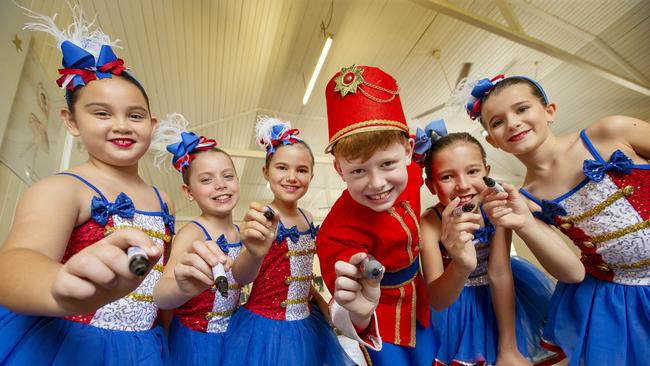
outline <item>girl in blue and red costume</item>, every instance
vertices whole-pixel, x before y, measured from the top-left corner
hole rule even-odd
[[[228,270],[232,261],[240,252],[242,247],[239,237],[239,228],[233,223],[232,212],[239,199],[239,183],[233,162],[228,154],[218,147],[215,140],[186,131],[188,123],[181,114],[171,114],[159,124],[154,135],[153,148],[156,152],[155,164],[161,164],[171,153],[173,167],[180,172],[183,180],[182,189],[190,201],[195,201],[201,210],[201,215],[182,228],[174,238],[170,255],[161,279],[154,289],[154,300],[161,309],[176,309],[169,333],[170,363],[176,365],[221,365],[222,348],[227,342],[224,336],[230,318],[239,305],[240,288]],[[219,263],[223,264],[229,288],[217,290],[211,269]]]
[[[650,140],[650,125],[644,121],[624,116],[611,116],[600,119],[582,131],[556,136],[548,126],[556,118],[556,105],[549,102],[541,86],[528,77],[481,79],[472,89],[472,97],[467,107],[473,120],[478,118],[488,133],[488,141],[496,147],[514,155],[527,167],[527,173],[522,189],[518,192],[508,185],[504,185],[506,192],[486,196],[485,208],[494,224],[514,229],[524,240],[547,270],[560,280],[552,299],[544,332],[545,344],[548,348],[564,351],[570,365],[644,365],[650,357],[650,262],[650,186],[646,183],[650,177]],[[555,240],[550,226],[554,226],[568,236],[579,249],[582,265]]]
[[[478,141],[467,133],[447,133],[443,120],[431,122],[424,130],[417,128],[415,152],[425,171],[427,188],[440,199],[437,205],[424,212],[421,222],[423,235],[422,260],[426,282],[442,279],[453,266],[461,266],[471,258],[471,264],[464,264],[474,269],[460,288],[447,288],[433,305],[431,322],[440,342],[436,357],[436,365],[530,365],[549,365],[557,362],[563,357],[551,354],[539,345],[543,324],[553,287],[548,278],[531,264],[519,258],[510,258],[511,231],[491,224],[479,204],[479,213],[473,213],[486,187],[482,178],[489,174],[485,151]],[[440,303],[447,296],[459,298],[443,311]],[[471,212],[455,213],[457,207],[473,204]],[[440,267],[444,264],[446,270],[442,277]]]
[[[313,175],[314,157],[308,145],[296,136],[300,131],[291,128],[290,124],[276,119],[263,117],[257,123],[256,130],[259,143],[267,152],[263,173],[268,182],[274,198],[267,207],[253,202],[242,226],[242,240],[247,247],[233,265],[234,278],[242,285],[254,281],[248,302],[236,312],[231,321],[226,334],[228,346],[223,356],[223,365],[354,365],[345,353],[322,313],[310,301],[312,297],[321,298],[312,285],[315,245],[314,240],[318,230],[310,213],[298,207],[298,201],[306,194]],[[271,210],[275,215],[269,219]]]
[[[86,23],[80,8],[73,8],[74,24],[62,31],[57,28],[53,18],[29,12],[36,21],[27,25],[29,29],[45,31],[55,36],[63,53],[63,67],[58,84],[66,90],[67,109],[61,109],[61,116],[69,133],[82,139],[89,156],[87,161],[66,171],[44,179],[31,186],[20,199],[10,233],[0,252],[0,319],[0,365],[82,364],[105,365],[163,365],[166,358],[166,340],[161,329],[156,323],[159,311],[152,299],[152,291],[162,272],[162,256],[173,232],[174,222],[166,195],[144,182],[138,174],[138,162],[148,149],[157,119],[151,116],[147,96],[141,85],[124,67],[111,49],[116,44],[91,24]],[[145,250],[149,264],[147,273],[140,276],[130,272],[126,249],[135,245]]]

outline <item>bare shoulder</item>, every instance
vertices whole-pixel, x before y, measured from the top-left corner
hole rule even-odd
[[[314,221],[312,213],[307,210],[303,209],[301,209],[301,210],[307,218],[309,222],[313,222]]]
[[[422,214],[420,222],[421,227],[424,228],[437,230],[441,225],[441,221],[435,211],[434,207],[429,207],[431,208],[426,209],[424,213]]]
[[[623,138],[638,129],[648,126],[648,123],[642,120],[627,116],[619,115],[612,115],[600,119],[585,129],[590,138],[600,140],[605,140],[615,138]]]
[[[169,213],[173,215],[175,212],[175,208],[172,200],[171,199],[171,198],[165,191],[159,190],[159,192],[163,201],[167,206],[169,211]],[[194,226],[196,225],[191,225]]]

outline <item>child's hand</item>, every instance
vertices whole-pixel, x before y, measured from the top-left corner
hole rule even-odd
[[[531,212],[524,199],[512,185],[502,183],[505,192],[495,193],[488,188],[489,192],[483,192],[484,199],[483,202],[483,210],[494,225],[501,226],[508,229],[517,230],[522,228],[534,219]]]
[[[274,216],[269,220],[264,214],[268,210],[272,210],[270,207],[262,205],[256,202],[252,202],[249,209],[244,218],[244,222],[241,227],[241,239],[247,250],[253,255],[258,258],[263,258],[267,254],[270,247],[276,237],[277,226],[280,219],[279,212],[273,210]]]
[[[209,288],[214,284],[214,280],[212,272],[212,267],[219,263],[223,264],[225,272],[229,271],[234,261],[222,251],[214,241],[194,241],[187,251],[183,253],[174,268],[174,275],[178,286],[184,295],[191,297],[197,296],[202,292]]]
[[[471,212],[467,212],[457,216],[453,215],[453,210],[458,206],[459,198],[456,198],[450,202],[442,213],[442,226],[440,239],[448,253],[458,265],[470,270],[475,270],[477,263],[477,259],[475,249],[473,242],[474,237],[473,232],[480,228],[481,215]]]
[[[518,352],[519,351],[515,349],[511,351],[499,351],[495,365],[496,366],[532,366],[531,362]]]
[[[130,271],[126,251],[131,246],[138,246],[144,250],[149,258],[149,271],[162,255],[162,248],[155,245],[149,236],[137,229],[126,228],[120,229],[101,240],[87,247],[71,257],[57,272],[52,285],[51,292],[54,299],[63,310],[72,314],[79,314],[93,311],[102,306],[118,299],[133,291],[143,280],[146,276],[137,276]]]
[[[348,311],[353,324],[359,327],[364,328],[369,324],[371,317],[375,310],[380,298],[380,285],[381,277],[377,279],[366,279],[359,268],[361,263],[369,256],[365,253],[357,253],[350,258],[349,262],[339,261],[335,262],[335,268],[336,276],[334,296],[335,301]]]

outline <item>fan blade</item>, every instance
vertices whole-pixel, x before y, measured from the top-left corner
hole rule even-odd
[[[455,85],[458,86],[458,85],[462,79],[466,78],[468,76],[472,66],[472,63],[468,62],[464,63],[463,64],[461,70],[459,74],[456,82]]]
[[[414,119],[418,119],[433,113],[438,111],[445,107],[445,103],[443,103],[436,106],[421,113],[414,117]]]

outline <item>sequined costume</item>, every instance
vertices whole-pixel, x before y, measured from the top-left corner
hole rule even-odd
[[[230,319],[239,306],[240,292],[240,287],[235,281],[230,270],[226,274],[229,285],[227,297],[223,297],[214,286],[191,299],[175,310],[173,319],[169,333],[169,340],[170,360],[172,365],[221,365],[222,349],[227,342],[225,335]],[[234,259],[238,256],[242,248],[241,242],[228,243],[223,233],[215,242],[225,254]],[[191,222],[201,228],[205,235],[205,240],[212,241],[212,237],[204,226],[197,221]]]
[[[498,325],[493,305],[491,288],[488,282],[488,261],[490,253],[490,243],[495,232],[495,228],[481,209],[485,225],[475,232],[476,243],[477,267],[470,275],[457,300],[446,309],[439,312],[431,310],[431,322],[440,343],[436,357],[436,365],[495,365],[498,354]],[[546,276],[529,262],[517,257],[511,257],[512,273],[514,282],[516,315],[515,320],[516,341],[519,352],[536,365],[551,365],[560,361],[563,357],[541,347],[539,343],[542,335],[543,323],[554,286]],[[441,243],[439,245],[445,268],[453,261]],[[440,213],[434,206],[433,210],[440,219]]]
[[[264,260],[253,286],[248,302],[237,311],[231,320],[226,335],[228,345],[223,357],[223,365],[350,365],[354,364],[345,353],[327,322],[317,308],[310,303],[310,291],[313,275],[314,240],[318,230],[301,211],[310,228],[302,233],[294,226],[288,230],[280,221],[276,238]]]
[[[81,364],[104,365],[162,365],[167,359],[167,342],[160,326],[156,326],[158,311],[152,295],[154,286],[161,277],[163,266],[162,256],[139,286],[131,293],[90,313],[62,318],[20,315],[0,307],[0,365],[42,365],[57,364],[66,365]],[[93,185],[81,177],[70,173],[59,173],[78,179],[96,192],[98,196],[93,198],[90,220],[73,229],[61,262],[65,263],[70,257],[114,231],[126,227],[137,228],[149,235],[155,244],[164,249],[171,239],[174,221],[156,188],[153,188],[160,201],[161,211],[148,212],[135,209],[130,198],[123,193],[112,203]]]
[[[328,288],[333,292],[336,277],[334,267],[338,260],[347,261],[356,253],[363,252],[372,254],[387,270],[381,282],[381,295],[376,311],[379,333],[384,342],[380,352],[368,348],[368,352],[374,365],[410,364],[431,364],[434,358],[436,342],[429,324],[430,317],[424,281],[419,266],[419,255],[421,243],[419,222],[420,210],[420,188],[422,184],[422,172],[418,164],[412,163],[407,167],[408,175],[408,183],[404,191],[396,200],[392,208],[386,211],[377,212],[354,201],[347,190],[339,198],[324,221],[317,240],[317,247],[323,278]]]
[[[522,188],[521,193],[539,205],[543,210],[534,213],[539,219],[556,226],[574,242],[581,252],[581,260],[585,267],[587,274],[583,282],[576,284],[558,283],[550,305],[547,325],[544,332],[545,346],[551,349],[562,349],[566,354],[570,365],[637,365],[646,364],[650,357],[650,259],[650,164],[636,165],[619,150],[614,152],[608,162],[604,160],[583,130],[580,134],[583,143],[594,158],[586,160],[583,165],[585,179],[568,192],[552,200],[540,200]]]

